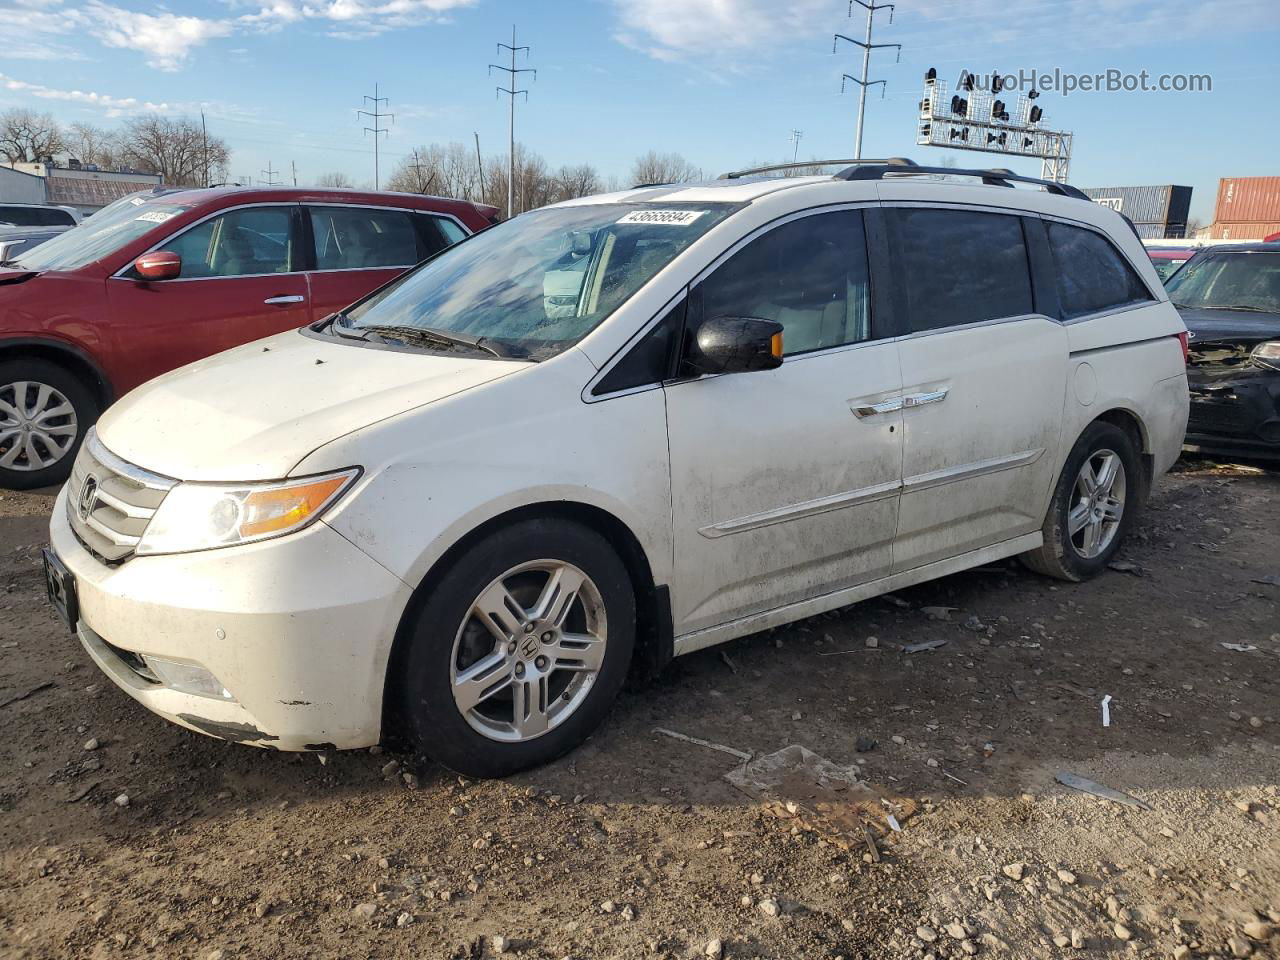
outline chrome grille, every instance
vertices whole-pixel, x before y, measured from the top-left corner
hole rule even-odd
[[[125,462],[108,451],[97,438],[96,430],[91,427],[74,463],[67,488],[67,513],[72,530],[83,545],[100,559],[109,564],[123,563],[132,556],[150,519],[176,481],[141,469]]]

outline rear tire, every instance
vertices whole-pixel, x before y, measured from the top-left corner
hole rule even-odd
[[[624,563],[601,535],[582,525],[562,519],[540,518],[521,521],[494,533],[464,553],[441,578],[414,616],[401,686],[404,725],[418,751],[461,774],[481,778],[501,777],[552,761],[582,743],[600,725],[625,681],[635,640],[636,614],[634,591]]]
[[[93,391],[65,367],[44,359],[29,358],[0,361],[0,486],[11,489],[24,490],[62,483],[67,477],[86,432],[100,415],[100,405]]]
[[[1037,573],[1072,582],[1084,581],[1105,570],[1142,508],[1144,474],[1138,451],[1128,433],[1109,423],[1096,421],[1084,431],[1065,462],[1042,527],[1043,546],[1022,555],[1024,564]]]

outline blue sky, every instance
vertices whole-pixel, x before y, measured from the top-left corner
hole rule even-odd
[[[372,181],[372,146],[354,112],[377,81],[396,119],[382,149],[388,165],[422,143],[480,140],[486,156],[506,148],[506,110],[486,69],[514,23],[538,73],[517,113],[517,138],[555,165],[584,161],[624,181],[634,156],[648,149],[679,152],[712,175],[756,161],[789,159],[791,129],[803,130],[800,158],[848,156],[852,149],[856,92],[839,93],[842,72],[857,74],[861,56],[850,44],[831,54],[833,31],[861,37],[862,9],[849,21],[847,0],[238,0],[156,3],[149,0],[0,0],[0,107],[35,106],[65,121],[85,120],[108,125],[137,110],[193,113],[205,105],[211,128],[233,147],[232,175],[260,178],[268,163],[285,172],[296,161],[300,183],[332,169],[347,172],[359,182]],[[1270,0],[902,0],[890,25],[886,12],[877,15],[876,41],[904,44],[900,64],[891,49],[874,53],[871,76],[888,80],[887,97],[870,93],[864,156],[906,155],[940,164],[948,152],[914,145],[916,102],[928,66],[953,83],[962,69],[1098,72],[1210,73],[1214,87],[1209,93],[1044,93],[1045,125],[1076,133],[1071,181],[1081,186],[1180,183],[1194,186],[1192,214],[1210,220],[1218,177],[1280,174],[1280,137],[1267,94],[1280,48],[1280,2]],[[959,165],[1009,165],[1021,173],[1039,174],[1039,162],[952,153]]]

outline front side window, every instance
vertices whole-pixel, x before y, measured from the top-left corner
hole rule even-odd
[[[22,268],[35,271],[56,270],[75,270],[108,256],[189,209],[190,205],[166,203],[162,198],[146,199],[147,194],[135,194],[115,201],[75,227],[36,247],[24,251],[16,260]]]
[[[1033,314],[1032,286],[1022,226],[1018,215],[923,208],[897,208],[887,211],[892,250],[906,306],[906,328],[911,332],[922,332],[978,322]]]
[[[403,211],[360,207],[318,207],[310,208],[317,270],[345,270],[411,266],[444,246],[444,241],[436,236],[434,244],[424,243],[411,214]],[[426,230],[432,230],[432,224],[420,224]]]
[[[1265,251],[1234,251],[1218,253],[1208,252],[1199,254],[1174,276],[1166,286],[1174,306],[1204,309],[1217,309],[1280,314],[1280,253]]]
[[[863,341],[870,337],[869,289],[866,244],[861,211],[843,210],[804,217],[782,225],[749,242],[699,285],[702,317],[708,319],[725,316],[762,318],[782,323],[785,356]]]
[[[163,244],[161,249],[178,254],[182,259],[181,279],[245,276],[290,272],[291,268],[291,207],[254,207],[229,212],[209,219]]]
[[[423,349],[449,349],[431,331],[483,342],[486,348],[517,359],[540,360],[560,353],[585,336],[691,244],[737,208],[729,204],[585,204],[532,211],[481,232],[448,249],[349,310],[330,331],[342,336],[393,335]]]
[[[1130,265],[1108,239],[1091,230],[1050,221],[1047,226],[1049,244],[1056,264],[1063,319],[1069,319],[1152,299],[1148,290]]]
[[[69,211],[54,207],[30,206],[0,206],[0,222],[14,226],[74,226],[76,222],[74,217]]]

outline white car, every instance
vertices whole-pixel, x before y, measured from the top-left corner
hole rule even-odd
[[[563,755],[600,725],[630,668],[655,669],[674,656],[1015,554],[1041,573],[1078,581],[1106,567],[1156,479],[1177,459],[1188,415],[1184,328],[1134,233],[1118,215],[1062,185],[1009,189],[1019,178],[995,171],[933,171],[898,161],[861,163],[833,177],[732,177],[709,183],[635,189],[541,208],[471,237],[324,322],[234,349],[153,380],[110,408],[86,442],[51,517],[50,592],[101,669],[128,694],[161,716],[216,737],[290,751],[404,743],[467,775],[500,776]]]

